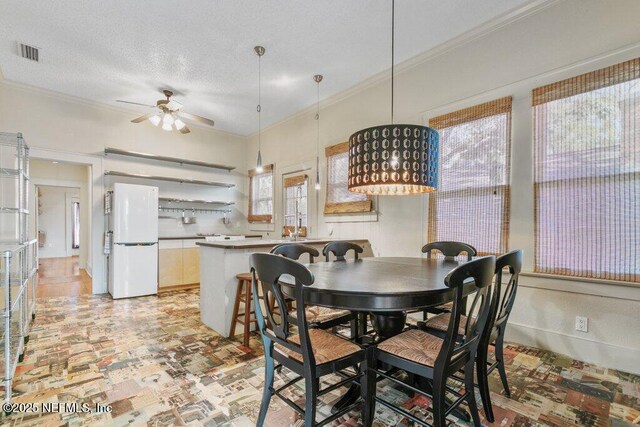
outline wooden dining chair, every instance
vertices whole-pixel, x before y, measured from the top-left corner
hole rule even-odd
[[[505,329],[515,301],[519,276],[522,268],[523,250],[515,250],[499,256],[496,260],[495,283],[492,298],[490,316],[483,332],[477,354],[476,364],[478,383],[484,411],[487,421],[494,422],[494,417],[488,383],[488,375],[497,368],[501,379],[505,395],[510,398],[510,393],[505,368],[503,350]],[[444,334],[450,321],[450,314],[442,314],[427,321],[424,325],[428,332]],[[492,363],[488,362],[489,349],[494,348],[495,361]],[[508,271],[509,277],[504,285],[504,270]]]
[[[324,329],[330,329],[353,320],[355,316],[348,310],[342,310],[316,306],[305,306],[306,316],[309,327]],[[286,243],[278,245],[271,249],[270,253],[283,256],[290,259],[299,260],[302,255],[308,255],[310,263],[313,263],[315,258],[320,255],[319,251],[313,247],[298,243]],[[291,310],[290,306],[293,299],[286,298],[285,301],[292,323],[296,324],[296,310]],[[270,303],[275,312],[279,312],[279,307],[274,307],[276,301],[271,299]]]
[[[453,291],[454,297],[451,315],[446,335],[442,338],[420,329],[409,329],[368,349],[367,356],[366,394],[373,397],[365,402],[364,419],[364,426],[372,426],[376,402],[404,416],[416,424],[426,426],[430,425],[402,408],[376,395],[376,386],[377,378],[385,378],[416,393],[429,397],[432,401],[433,426],[446,426],[446,416],[463,402],[467,403],[475,426],[481,425],[475,398],[474,383],[474,368],[476,353],[480,343],[481,333],[489,318],[491,306],[491,287],[496,261],[494,256],[486,256],[471,261],[453,269],[444,280],[445,285]],[[423,378],[432,383],[432,390],[431,394],[399,379],[378,368],[381,364],[387,368],[404,370],[412,377]],[[474,280],[475,296],[471,309],[477,313],[476,317],[467,317],[463,323],[462,312],[465,283],[470,279]],[[446,383],[449,377],[464,383],[464,393],[457,391]],[[450,404],[447,396],[454,396]],[[463,378],[458,375],[459,371],[463,372]]]
[[[434,252],[441,252],[445,261],[455,261],[462,253],[466,254],[466,260],[470,261],[472,257],[477,256],[477,250],[472,246],[463,242],[449,241],[437,241],[428,243],[422,247],[422,253],[426,254],[429,260]],[[451,311],[452,303],[448,303],[438,306],[428,308],[422,311],[423,313],[423,320],[427,320],[427,313],[435,314],[439,314]]]
[[[312,285],[314,281],[312,273],[303,265],[293,260],[273,254],[255,253],[250,256],[253,292],[257,318],[264,347],[265,359],[265,378],[262,402],[256,425],[260,427],[264,425],[271,397],[277,395],[304,418],[304,426],[314,426],[325,425],[357,407],[363,402],[359,399],[317,423],[316,419],[316,407],[318,397],[338,388],[349,386],[363,376],[365,359],[365,353],[358,345],[320,329],[309,328],[306,317],[304,301],[304,287]],[[259,285],[265,295],[273,293],[280,306],[284,307],[284,297],[279,282],[282,275],[290,275],[295,281],[295,295],[297,315],[297,334],[291,333],[291,318],[286,310],[277,320],[269,306],[261,306],[257,298]],[[283,391],[303,379],[305,387],[305,403],[303,408],[293,401],[284,396]],[[280,387],[274,389],[274,372],[283,366],[298,375]],[[330,374],[338,374],[343,379],[321,390],[319,389],[320,378]],[[359,366],[354,374],[346,370],[354,366]]]
[[[334,255],[336,261],[344,261],[346,256],[349,251],[354,250],[354,259],[358,260],[358,254],[364,253],[363,247],[357,244],[351,242],[343,241],[334,241],[325,245],[322,251],[326,261],[329,262],[330,260],[330,254]]]
[[[353,251],[355,260],[359,260],[359,254],[363,253],[364,251],[363,247],[355,243],[346,241],[334,241],[326,244],[323,248],[322,253],[325,257],[326,262],[330,262],[332,253],[334,257],[334,261],[345,261],[349,251]],[[353,313],[354,319],[351,325],[351,335],[352,339],[356,339],[360,336],[367,334],[368,314],[363,312],[359,312],[357,313]]]

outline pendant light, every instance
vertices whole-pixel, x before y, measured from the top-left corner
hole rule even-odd
[[[320,94],[319,87],[320,83],[323,79],[323,76],[319,74],[313,76],[315,82],[317,83],[317,111],[315,117],[317,124],[317,131],[316,152],[317,156],[316,161],[316,171],[315,190],[321,190],[320,173],[319,151],[320,129],[320,110],[319,106],[320,102]]]
[[[349,191],[371,195],[406,195],[432,192],[437,189],[438,176],[438,148],[439,136],[436,130],[425,126],[408,124],[394,124],[394,79],[395,45],[395,0],[392,0],[391,69],[391,124],[367,128],[354,133],[349,137],[349,158],[348,187]]]
[[[263,173],[263,168],[261,154],[261,94],[261,58],[265,52],[265,48],[262,46],[255,46],[254,49],[255,52],[258,56],[258,103],[257,107],[258,119],[258,149],[256,165],[256,173]]]

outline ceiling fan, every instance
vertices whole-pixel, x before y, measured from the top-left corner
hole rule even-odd
[[[181,111],[183,104],[171,99],[173,92],[169,90],[163,90],[166,99],[161,99],[157,101],[156,105],[152,105],[120,100],[115,101],[118,102],[143,106],[158,109],[161,111],[146,114],[130,121],[134,123],[140,123],[148,119],[155,127],[162,123],[162,130],[169,131],[175,129],[184,134],[190,133],[189,129],[181,118],[187,119],[212,126],[214,126],[214,121],[206,118]]]

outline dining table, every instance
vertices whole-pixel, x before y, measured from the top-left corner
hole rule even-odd
[[[407,312],[421,310],[450,302],[454,299],[454,291],[445,285],[445,278],[453,269],[467,261],[447,260],[442,258],[402,257],[367,257],[353,260],[313,263],[304,264],[314,276],[314,283],[304,287],[304,296],[305,304],[368,313],[372,316],[374,328],[379,338],[383,339],[396,335],[405,328]],[[293,297],[293,280],[291,276],[284,275],[280,279],[283,291],[288,296]],[[475,288],[472,280],[465,283],[464,295],[474,292]]]
[[[371,314],[377,342],[401,333],[406,326],[407,312],[426,309],[453,301],[454,291],[446,286],[445,278],[453,269],[467,262],[436,257],[367,257],[359,259],[329,262],[310,263],[304,264],[314,276],[314,283],[304,287],[304,300],[306,304]],[[334,406],[334,411],[346,406],[355,401],[360,394],[359,386],[355,383]],[[292,276],[284,275],[279,279],[284,294],[293,298],[295,281]],[[475,285],[472,279],[464,283],[463,293],[465,296],[475,292]],[[469,421],[469,415],[464,411],[455,411],[457,415]]]

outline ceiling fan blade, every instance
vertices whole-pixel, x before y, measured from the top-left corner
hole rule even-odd
[[[166,105],[167,108],[172,111],[176,111],[180,110],[183,106],[182,104],[174,100],[170,100]]]
[[[189,129],[186,125],[182,127],[179,131],[183,134],[191,133]]]
[[[139,103],[127,101],[121,100],[116,100],[116,102],[125,103],[130,104],[143,106],[147,107],[154,108],[157,106],[155,105],[151,105]]]
[[[139,117],[132,120],[130,121],[133,123],[139,123],[144,121],[148,119],[152,116],[154,115],[154,113],[150,113]]]
[[[190,120],[209,125],[210,126],[214,126],[215,122],[213,120],[209,119],[199,116],[184,112],[181,111],[177,113],[177,114],[182,117]]]

